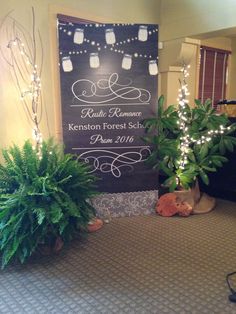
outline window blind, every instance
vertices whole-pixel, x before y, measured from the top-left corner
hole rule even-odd
[[[200,51],[200,64],[199,87],[199,98],[203,103],[207,99],[212,99],[212,106],[215,107],[220,100],[225,99],[226,87],[226,77],[228,61],[228,57],[231,51],[222,50],[204,46],[201,46]]]

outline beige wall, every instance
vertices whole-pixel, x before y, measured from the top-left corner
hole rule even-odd
[[[187,81],[190,94],[188,98],[190,105],[194,105],[194,100],[197,96],[198,80],[198,58],[200,41],[195,39],[187,38],[182,38],[175,40],[164,42],[164,47],[159,53],[160,60],[159,67],[161,75],[161,82],[160,93],[165,95],[165,105],[173,104],[177,104],[178,90],[180,86],[179,81],[182,77],[182,73],[181,71],[183,64],[190,65],[189,73],[189,77]]]
[[[201,45],[202,45],[215,48],[220,49],[231,51],[232,51],[232,42],[230,38],[224,37],[212,37],[214,38],[202,39],[201,41]]]
[[[234,0],[162,0],[161,7],[161,18],[160,39],[164,41],[184,37],[190,37],[203,34],[225,30],[236,27],[236,1]]]
[[[9,11],[13,10],[12,15],[29,30],[31,30],[31,7],[34,6],[36,17],[36,26],[40,31],[42,37],[44,52],[44,61],[42,77],[42,89],[45,109],[43,119],[41,126],[44,137],[48,137],[49,135],[60,136],[60,115],[57,113],[60,107],[58,93],[58,85],[56,45],[56,13],[62,13],[86,19],[107,22],[159,23],[159,7],[160,1],[154,0],[98,0],[9,0],[7,1],[1,1],[1,9],[0,16],[1,20]],[[27,138],[31,138],[32,131],[32,127],[26,119],[18,93],[15,87],[7,65],[4,60],[0,57],[0,67],[1,71],[0,82],[0,147],[4,147],[14,142],[20,144]],[[47,126],[46,112],[47,112],[50,129],[49,131]],[[1,47],[4,40],[2,37],[0,40]]]
[[[162,80],[164,84],[161,85],[162,93],[166,94],[168,99],[175,99],[176,84],[173,76],[177,77],[179,73],[171,71],[171,67],[180,64],[180,54],[183,61],[191,64],[191,71],[189,81],[190,99],[190,103],[193,103],[193,99],[198,96],[199,53],[199,45],[202,44],[222,49],[233,50],[232,56],[230,62],[232,62],[232,67],[230,67],[227,95],[228,98],[236,98],[236,89],[234,89],[235,75],[236,56],[235,50],[236,46],[231,44],[231,39],[224,37],[234,33],[236,34],[236,0],[227,0],[223,1],[219,0],[162,0],[161,4],[160,27],[159,39],[163,42],[163,49],[160,53],[160,65],[162,73]],[[187,51],[180,53],[180,49],[184,49],[185,37],[199,39],[198,48],[193,49],[192,57],[188,58]],[[177,42],[182,43],[181,46],[176,44]],[[166,79],[169,75],[169,80]],[[170,69],[168,72],[168,65]]]

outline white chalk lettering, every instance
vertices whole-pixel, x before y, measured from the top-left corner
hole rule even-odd
[[[70,123],[68,125],[68,130],[71,131],[82,131],[97,130],[101,130],[101,125],[97,124],[83,124],[81,125]]]
[[[145,128],[142,123],[138,122],[134,123],[135,122],[129,122],[128,125],[129,130],[130,129],[134,129]]]
[[[103,125],[103,129],[106,130],[119,130],[126,129],[126,123],[118,124],[111,124],[104,122]]]
[[[88,107],[90,108],[85,108],[81,110],[81,118],[103,118],[107,117],[107,113],[102,109],[101,109],[97,111],[96,111],[92,108]]]
[[[113,143],[113,139],[109,138],[102,138],[104,137],[100,134],[95,134],[91,136],[90,139],[90,144],[93,144],[91,145],[98,143],[104,144]]]
[[[117,107],[112,107],[114,108],[110,108],[109,111],[108,117],[112,118],[115,117],[140,117],[142,116],[142,112],[138,111],[130,112],[125,112],[121,111],[121,109]]]

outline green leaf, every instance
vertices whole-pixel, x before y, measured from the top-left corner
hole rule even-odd
[[[163,109],[164,103],[164,97],[165,96],[161,95],[158,100],[158,109],[157,107],[158,116],[162,116]]]
[[[190,151],[190,154],[189,152],[188,157],[190,161],[195,163],[196,161],[196,159],[194,153]]]
[[[212,100],[211,99],[207,99],[204,104],[204,106],[207,112],[208,111],[212,108]]]
[[[203,182],[207,185],[209,184],[209,179],[206,173],[202,170],[199,172],[201,178]]]
[[[7,207],[0,209],[0,223],[3,219],[3,218],[7,216],[7,213],[8,215],[10,211],[10,207]]]
[[[204,159],[207,155],[209,150],[208,145],[208,143],[206,143],[202,145],[200,151],[199,155],[201,159]]]
[[[221,137],[219,144],[219,149],[221,154],[224,155],[226,151],[225,146],[225,144],[222,138]]]
[[[214,160],[219,160],[223,162],[227,162],[228,160],[225,156],[217,155],[213,155],[210,157]]]
[[[210,150],[210,153],[211,155],[214,154],[219,151],[219,146],[220,145],[216,144],[212,146]]]
[[[164,162],[160,162],[160,169],[163,170],[164,173],[169,176],[173,176],[174,173],[173,172],[170,168],[166,166]]]
[[[216,168],[214,167],[202,166],[202,170],[203,169],[210,172],[216,172]]]
[[[234,145],[236,145],[236,138],[232,136],[226,135],[223,137],[228,140]]]
[[[7,247],[2,256],[2,268],[4,268],[9,262],[16,252],[21,242],[24,237],[24,235],[23,235],[19,237],[14,237],[13,241],[7,245]]]
[[[57,145],[51,140],[43,141],[40,153],[40,158],[30,141],[26,141],[21,149],[15,145],[3,151],[4,161],[0,166],[0,247],[2,258],[2,267],[5,267],[13,259],[23,262],[30,256],[40,243],[44,242],[53,235],[55,237],[60,235],[64,239],[72,239],[79,230],[86,226],[91,217],[95,215],[95,209],[86,201],[96,194],[96,177],[90,174],[90,167],[70,154],[64,154],[62,148]]]
[[[203,129],[207,126],[208,121],[208,117],[207,116],[201,121],[200,128]]]
[[[165,118],[168,118],[168,116],[176,112],[176,106],[174,105],[170,105],[170,107],[169,105],[165,111],[164,110],[163,116],[165,116]]]
[[[224,144],[227,149],[231,152],[233,152],[234,148],[233,144],[231,140],[227,138],[224,138]]]
[[[44,208],[36,208],[32,211],[37,215],[37,221],[39,225],[41,225],[46,217],[46,213]]]
[[[169,191],[172,192],[176,189],[177,185],[176,175],[175,177],[175,175],[170,177],[164,181],[163,185],[169,187]]]
[[[194,101],[197,107],[198,107],[202,106],[201,101],[199,99],[195,99]]]

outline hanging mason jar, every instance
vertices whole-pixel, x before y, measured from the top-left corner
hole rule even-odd
[[[74,43],[78,44],[82,44],[84,40],[84,29],[78,28],[76,28],[74,33],[74,37],[73,39]]]
[[[125,54],[122,60],[122,68],[126,70],[129,70],[131,68],[132,62],[132,56],[128,54]]]
[[[106,43],[109,44],[114,44],[116,41],[114,30],[112,28],[110,29],[106,29],[105,31],[105,35]]]
[[[90,53],[90,57],[89,61],[91,69],[92,68],[98,68],[100,65],[98,53]]]
[[[155,60],[150,60],[149,63],[149,74],[152,75],[156,75],[158,74],[158,70],[157,61]]]
[[[148,33],[147,26],[141,25],[139,27],[138,36],[138,40],[141,41],[147,41],[148,35]]]
[[[72,60],[71,62],[70,56],[66,56],[68,57],[63,57],[62,60],[62,67],[64,72],[71,72],[73,69]]]

